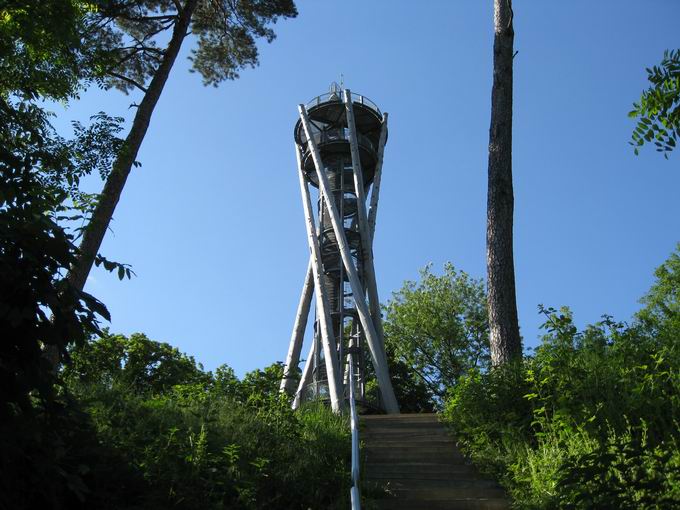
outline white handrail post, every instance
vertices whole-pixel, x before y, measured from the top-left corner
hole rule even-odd
[[[360,481],[360,451],[359,432],[358,415],[356,410],[355,393],[355,382],[353,350],[356,347],[352,346],[348,355],[349,373],[349,390],[350,410],[351,444],[352,448],[351,467],[352,484],[351,491],[351,506],[352,510],[360,510],[361,507],[359,489]]]

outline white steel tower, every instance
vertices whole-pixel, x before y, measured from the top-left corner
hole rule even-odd
[[[372,248],[379,195],[384,148],[387,138],[387,118],[372,101],[333,84],[329,93],[319,96],[306,105],[299,105],[299,119],[295,127],[295,147],[301,193],[310,252],[310,259],[294,324],[281,389],[295,396],[293,404],[296,408],[303,400],[319,398],[329,399],[334,410],[340,410],[349,391],[349,362],[353,362],[357,380],[353,381],[360,401],[365,399],[366,347],[380,390],[380,407],[389,413],[398,413],[399,409],[390,380],[384,346],[379,300],[374,269]],[[314,334],[304,368],[298,383],[297,372],[304,335],[313,295],[315,300]],[[318,206],[314,212],[310,186],[317,189]]]

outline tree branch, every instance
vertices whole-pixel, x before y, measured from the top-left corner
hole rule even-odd
[[[159,15],[155,16],[146,16],[130,17],[126,18],[133,21],[164,21],[175,20],[177,17],[177,15]]]
[[[123,56],[115,65],[116,69],[117,68],[129,60],[136,55],[141,51],[143,51],[142,49],[134,47],[130,48],[124,48],[124,50],[130,49],[133,51],[130,51]]]
[[[116,78],[126,82],[136,87],[145,93],[147,92],[147,89],[136,81],[132,79],[109,70],[107,73],[108,74]]]
[[[411,364],[407,363],[410,367],[427,387],[431,390],[434,395],[439,397],[443,397],[442,391],[434,382],[429,380],[419,369],[415,367]],[[402,362],[406,363],[406,361],[402,358]]]

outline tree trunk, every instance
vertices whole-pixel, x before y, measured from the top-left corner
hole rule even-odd
[[[521,356],[522,349],[518,323],[515,289],[513,250],[513,211],[514,205],[512,175],[512,112],[513,90],[513,46],[514,38],[512,0],[494,0],[494,52],[492,102],[489,144],[487,222],[487,253],[488,309],[490,328],[490,342],[492,365],[497,366]]]
[[[184,7],[178,14],[178,18],[173,31],[172,37],[164,53],[163,60],[156,71],[138,108],[129,133],[106,181],[105,185],[91,219],[84,232],[83,239],[79,248],[80,253],[77,262],[68,274],[68,281],[79,290],[83,290],[88,276],[97,255],[130,171],[135,161],[149,125],[152,114],[159,99],[187,32],[198,0],[187,0]]]

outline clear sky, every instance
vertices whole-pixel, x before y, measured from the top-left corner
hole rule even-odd
[[[375,243],[375,264],[382,301],[430,261],[438,272],[446,260],[477,278],[485,275],[485,226],[487,154],[492,68],[492,0],[368,1],[298,0],[299,18],[276,24],[277,41],[261,45],[261,66],[218,88],[204,88],[183,57],[179,59],[155,112],[139,158],[144,166],[133,170],[102,248],[106,258],[131,263],[138,277],[124,282],[98,269],[93,272],[86,289],[104,301],[112,312],[112,332],[145,332],[150,338],[174,344],[210,369],[227,362],[239,374],[284,359],[309,255],[292,144],[297,104],[322,93],[342,74],[346,86],[374,100],[391,117]],[[652,280],[653,270],[671,253],[680,238],[680,151],[667,161],[648,147],[636,158],[628,144],[634,123],[626,115],[646,84],[645,68],[659,62],[664,49],[680,47],[680,3],[676,0],[574,0],[570,2],[514,0],[516,37],[514,122],[515,260],[520,324],[526,348],[537,345],[541,321],[536,305],[571,306],[580,326],[597,320],[604,312],[628,321]],[[66,110],[57,109],[59,127],[101,111],[131,119],[129,104],[140,98],[93,89]]]

